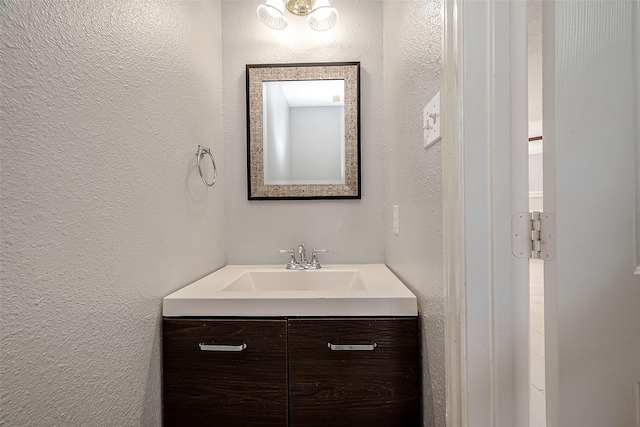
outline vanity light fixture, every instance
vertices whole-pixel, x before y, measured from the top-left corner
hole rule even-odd
[[[298,16],[307,16],[307,22],[310,28],[317,31],[323,31],[332,28],[338,20],[338,13],[336,9],[331,6],[329,0],[265,0],[265,3],[258,6],[257,13],[262,22],[271,28],[280,30],[287,26],[287,19],[285,13],[285,7],[291,13]]]

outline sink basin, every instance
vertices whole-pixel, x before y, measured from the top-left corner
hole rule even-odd
[[[254,265],[228,265],[165,297],[163,301],[163,317],[220,317],[278,317],[301,316],[309,317],[322,316],[417,316],[417,299],[384,264],[360,264],[356,265],[326,265],[320,270],[286,270],[284,266]]]
[[[259,291],[265,292],[280,291],[356,291],[365,289],[356,270],[337,271],[333,270],[311,270],[299,271],[285,270],[283,271],[248,271],[223,288],[222,291],[254,292]]]

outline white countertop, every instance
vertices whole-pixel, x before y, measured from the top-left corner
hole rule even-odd
[[[417,316],[417,299],[384,264],[350,264],[348,265],[324,265],[322,269],[300,271],[286,270],[284,266],[264,265],[230,265],[222,268],[165,297],[163,301],[163,316],[170,317],[199,316],[259,317],[302,316]],[[326,290],[317,284],[309,290],[300,290],[293,288],[286,290],[281,290],[276,286],[271,290],[261,287],[252,288],[247,273],[278,273],[270,275],[283,280],[280,281],[296,283],[298,276],[302,283],[312,279],[316,282],[337,277],[333,272],[341,272],[354,275],[360,286],[351,288],[335,289],[329,282]],[[243,291],[234,290],[239,288],[238,283],[242,283]]]

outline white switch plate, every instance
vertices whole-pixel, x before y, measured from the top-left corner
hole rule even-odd
[[[400,234],[399,229],[399,211],[398,213],[399,206],[397,205],[393,205],[393,230],[395,235],[399,235]]]
[[[440,92],[438,92],[429,102],[425,107],[423,111],[423,121],[424,143],[424,149],[428,148],[435,143],[441,140],[441,123]]]

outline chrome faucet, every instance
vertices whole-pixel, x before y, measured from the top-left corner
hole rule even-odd
[[[329,251],[325,249],[318,249],[314,248],[312,252],[312,257],[311,261],[307,260],[306,253],[305,243],[301,243],[297,248],[297,251],[299,259],[296,259],[296,251],[292,248],[288,250],[280,248],[279,253],[284,254],[290,254],[290,259],[286,266],[286,269],[295,270],[305,270],[309,269],[311,270],[320,269],[321,266],[317,258],[317,253],[325,253]]]

